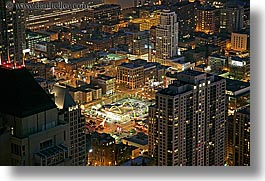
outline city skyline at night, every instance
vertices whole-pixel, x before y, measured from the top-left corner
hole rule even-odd
[[[250,29],[250,0],[244,0],[135,0],[77,0],[21,0],[13,1],[5,0],[0,2],[0,101],[0,165],[7,166],[185,166],[250,166]]]

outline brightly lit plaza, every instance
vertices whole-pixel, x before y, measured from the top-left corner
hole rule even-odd
[[[102,105],[98,104],[92,107],[90,111],[86,113],[88,113],[89,117],[88,121],[92,120],[95,124],[97,129],[97,131],[102,132],[108,133],[110,134],[117,139],[120,139],[115,136],[122,137],[123,137],[127,136],[136,130],[135,127],[135,122],[141,120],[145,120],[148,114],[148,107],[151,103],[147,101],[143,101],[135,98],[125,98],[111,104]]]

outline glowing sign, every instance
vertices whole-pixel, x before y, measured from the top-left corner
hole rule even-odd
[[[235,66],[239,66],[240,67],[244,66],[243,62],[239,61],[232,60],[231,65]]]

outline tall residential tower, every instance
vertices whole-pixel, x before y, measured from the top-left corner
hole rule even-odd
[[[163,10],[163,11],[160,16],[160,22],[156,29],[156,61],[161,62],[163,65],[163,61],[169,58],[173,57],[177,55],[178,39],[178,27],[177,16],[175,12],[170,12],[170,10]]]
[[[1,0],[0,5],[0,56],[2,63],[4,62],[8,62],[9,58],[8,59],[9,56],[11,62],[15,61],[19,63],[22,63],[23,57],[23,46],[25,43],[25,14],[24,10],[20,9],[16,9],[16,7],[11,4],[10,6],[11,1],[3,0]],[[25,0],[16,0],[12,2],[19,3],[24,3],[27,1]]]
[[[177,74],[177,80],[172,83],[168,88],[160,90],[156,95],[156,105],[149,107],[149,152],[150,156],[155,158],[158,166],[219,166],[224,165],[224,152],[225,130],[225,79],[212,75],[191,70],[188,70]]]

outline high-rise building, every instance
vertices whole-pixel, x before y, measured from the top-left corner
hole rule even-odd
[[[241,148],[236,148],[234,143],[236,139],[234,138],[235,132],[236,129],[237,131],[237,136],[240,137],[244,135],[245,134],[242,127],[243,125],[242,121],[237,118],[240,114],[241,110],[243,110],[250,105],[250,83],[237,80],[227,79],[226,80],[226,98],[227,110],[226,117],[227,115],[226,121],[227,119],[226,125],[226,129],[225,154],[225,158],[226,164],[230,166],[234,166],[236,162],[235,159],[235,149],[240,149],[241,151]],[[243,144],[241,143],[236,143],[239,144]],[[249,125],[244,125],[247,126]]]
[[[173,57],[177,55],[178,41],[178,27],[177,16],[175,12],[170,12],[170,10],[163,10],[163,11],[160,16],[160,22],[156,29],[156,48],[155,46],[156,52],[156,57],[157,61],[162,63],[163,65],[163,60]]]
[[[176,12],[179,24],[178,28],[179,30],[179,34],[180,38],[185,36],[190,35],[194,32],[195,28],[195,4],[187,1],[181,1],[181,2],[171,6],[171,10]]]
[[[235,32],[231,33],[231,49],[237,51],[245,51],[249,49],[249,35],[246,33]]]
[[[15,61],[22,64],[23,56],[23,47],[25,44],[25,13],[23,9],[16,9],[16,6],[10,6],[8,5],[12,2],[5,0],[1,0],[0,5],[0,57],[2,62],[7,62],[10,60],[11,62]],[[25,2],[25,0],[16,0],[16,3],[21,3]]]
[[[45,91],[40,86],[31,75],[26,68],[21,68],[17,69],[9,68],[7,64],[4,68],[4,66],[0,67],[0,85],[1,83],[0,96],[1,101],[0,108],[0,143],[1,147],[0,152],[0,165],[5,165],[20,166],[24,165],[31,166],[60,166],[71,165],[69,134],[69,124],[62,120],[58,119],[58,111],[56,105]]]
[[[224,165],[224,157],[225,125],[225,88],[225,79],[217,76],[192,70],[188,70],[177,74],[177,80],[170,85],[168,87],[157,92],[156,97],[156,104],[150,107],[149,108],[149,138],[148,142],[149,146],[149,152],[150,156],[155,158],[158,166],[219,166]]]
[[[132,54],[140,56],[141,55],[148,54],[150,49],[151,43],[150,31],[139,31],[135,32],[129,32],[132,33],[132,38],[133,36],[132,42],[130,48]]]
[[[201,6],[203,7],[198,7],[196,10],[196,16],[195,20],[196,28],[196,32],[203,32],[209,34],[211,34],[219,32],[219,24],[220,10],[211,6]]]
[[[249,106],[245,108],[241,110],[240,110],[235,113],[234,130],[234,156],[233,162],[235,166],[250,166],[250,106]]]
[[[76,166],[85,166],[86,162],[86,136],[84,132],[85,126],[85,118],[82,114],[81,116],[81,111],[80,107],[76,104],[74,100],[71,96],[68,90],[64,87],[59,85],[55,85],[53,88],[52,92],[54,95],[55,103],[57,106],[59,110],[59,118],[67,123],[68,123],[69,140],[70,144],[70,148],[69,153],[72,160],[72,161],[71,165]]]
[[[224,7],[220,9],[220,31],[228,32],[230,33],[235,31],[239,31],[243,28],[244,24],[244,7],[239,4],[227,3]]]

